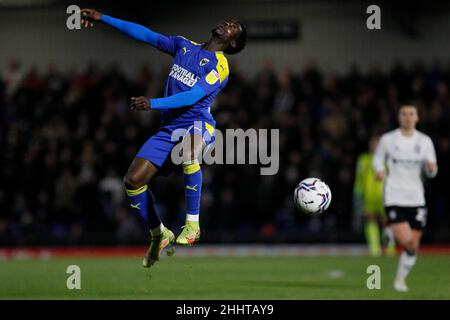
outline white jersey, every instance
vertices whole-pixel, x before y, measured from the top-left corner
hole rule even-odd
[[[422,171],[426,161],[436,163],[436,156],[434,147],[430,137],[416,130],[414,132],[412,136],[406,136],[401,133],[400,129],[397,129],[383,134],[373,157],[373,166],[376,171],[385,171],[385,164],[387,168],[383,190],[385,206],[401,206],[406,207],[425,206],[425,201],[424,188],[422,180]],[[432,176],[436,175],[436,171]]]

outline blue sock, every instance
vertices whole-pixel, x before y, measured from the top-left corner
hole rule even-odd
[[[188,215],[196,215],[198,220],[198,216],[200,212],[200,204],[202,181],[202,174],[200,166],[197,160],[183,163],[183,170],[184,174],[183,181],[185,189],[185,193],[187,212]]]
[[[149,190],[147,185],[142,187],[135,190],[126,189],[126,191],[131,203],[131,207],[137,212],[151,230],[157,228],[161,225],[161,221],[159,218],[155,205],[155,201],[154,196],[150,189]]]

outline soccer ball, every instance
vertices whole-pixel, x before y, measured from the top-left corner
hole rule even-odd
[[[294,194],[294,202],[296,207],[300,210],[307,213],[316,214],[324,212],[329,206],[332,198],[330,189],[326,183],[321,180],[317,178],[308,178],[301,181],[296,188]]]

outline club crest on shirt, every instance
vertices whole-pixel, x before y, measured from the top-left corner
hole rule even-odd
[[[421,149],[419,144],[416,144],[414,147],[414,149],[415,153],[419,154],[420,153],[420,149]]]
[[[209,63],[210,60],[206,58],[204,58],[200,61],[199,65],[202,66],[207,65],[205,64]]]

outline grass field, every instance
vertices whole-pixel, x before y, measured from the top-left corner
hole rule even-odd
[[[145,269],[140,266],[140,259],[136,257],[116,258],[62,258],[46,260],[12,260],[0,261],[0,299],[450,299],[450,256],[431,256],[420,256],[408,282],[410,293],[402,294],[394,292],[391,285],[397,262],[397,258],[340,257],[165,257],[152,269]],[[366,286],[366,267],[373,264],[380,265],[382,286],[380,290],[369,290]],[[66,285],[67,276],[66,271],[67,265],[77,264],[81,269],[81,290],[67,290]]]

